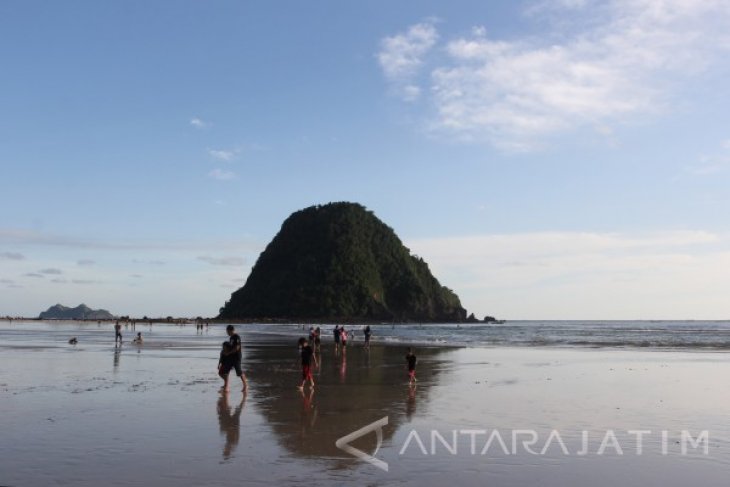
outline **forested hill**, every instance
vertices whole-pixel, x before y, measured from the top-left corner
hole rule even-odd
[[[60,304],[57,304],[40,313],[39,319],[47,319],[100,320],[107,320],[114,319],[114,316],[105,309],[94,310],[83,304],[80,305],[74,308],[67,307]]]
[[[411,255],[394,231],[363,206],[353,203],[340,202],[310,207],[296,212],[285,220],[279,232],[260,255],[244,286],[233,293],[220,312],[220,319],[334,320],[448,322],[463,321],[467,315],[456,294],[439,283],[421,258]]]

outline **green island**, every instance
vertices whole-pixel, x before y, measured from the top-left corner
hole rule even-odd
[[[434,277],[423,259],[412,254],[391,228],[360,204],[345,202],[336,202],[303,209],[292,214],[283,223],[279,232],[260,255],[243,287],[235,291],[220,310],[219,320],[263,321],[426,322],[461,322],[469,320],[458,296]]]

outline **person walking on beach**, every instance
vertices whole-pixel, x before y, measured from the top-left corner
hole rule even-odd
[[[415,375],[415,372],[417,360],[416,356],[413,352],[413,348],[408,348],[408,352],[405,357],[407,364],[408,373],[409,381],[409,385],[412,386],[417,382]]]
[[[314,330],[314,349],[316,353],[320,353],[321,343],[321,330],[319,326]]]
[[[302,381],[298,388],[299,390],[303,390],[306,383],[308,380],[310,382],[310,386],[313,390],[315,384],[314,383],[313,377],[311,369],[312,362],[317,366],[317,358],[312,348],[307,340],[301,337],[300,343],[302,343],[301,354]]]
[[[364,334],[364,347],[368,350],[370,345],[371,329],[369,325],[368,325],[367,325],[363,332]]]
[[[335,346],[335,352],[339,351],[340,337],[340,332],[339,325],[336,325],[334,330],[333,330]]]
[[[117,321],[114,327],[115,331],[115,346],[118,342],[120,346],[122,342],[121,326],[119,322],[120,321]]]
[[[235,369],[236,375],[241,378],[244,392],[247,388],[247,380],[245,375],[242,370],[241,365],[242,356],[241,347],[241,341],[240,336],[236,333],[233,325],[227,325],[226,330],[229,337],[229,348],[225,353],[225,358],[220,374],[224,381],[223,391],[228,391],[228,378],[231,368]]]
[[[346,347],[348,338],[348,334],[343,325],[340,329],[340,339],[342,347],[343,353],[346,349]]]

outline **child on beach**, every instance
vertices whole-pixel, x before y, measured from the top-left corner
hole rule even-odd
[[[416,382],[415,371],[417,359],[414,353],[412,348],[408,348],[408,352],[405,357],[407,364],[409,381],[409,385],[415,385]]]
[[[143,340],[141,332],[138,332],[136,337],[133,339],[132,343],[141,345],[142,343],[143,345]]]
[[[367,325],[363,332],[364,334],[364,348],[369,349],[371,333],[371,329],[369,325]]]
[[[343,325],[340,329],[340,340],[342,347],[343,350],[345,350],[347,343],[348,338],[348,334]]]
[[[297,387],[302,391],[307,381],[311,382],[309,387],[314,388],[314,382],[311,370],[312,361],[317,366],[317,358],[312,348],[306,339],[301,338],[299,343],[302,343],[301,352],[302,380],[301,385]]]
[[[222,345],[221,351],[219,356],[218,371],[219,376],[226,382],[223,389],[227,390],[227,376],[230,369],[231,357],[230,353],[231,349],[231,345],[228,341],[224,341]]]

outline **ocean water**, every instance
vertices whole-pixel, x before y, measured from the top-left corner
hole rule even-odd
[[[372,325],[373,343],[413,345],[480,347],[518,346],[537,347],[637,348],[730,351],[730,321],[510,321],[503,324],[392,324]],[[77,336],[83,346],[107,345],[113,332],[111,323],[80,322],[4,321],[0,323],[0,346],[21,346],[25,344],[52,346],[65,346],[70,336]],[[134,332],[130,327],[124,330],[125,339],[130,340],[138,330],[153,341],[150,345],[162,347],[169,346],[207,349],[220,347],[220,334],[216,331],[223,325],[213,325],[202,333],[196,332],[194,325],[156,324],[152,326],[138,324]],[[236,327],[245,336],[248,332],[260,336],[291,336],[292,340],[306,334],[310,325],[292,324],[240,324]],[[334,324],[321,324],[324,343],[332,342]],[[347,329],[353,332],[355,344],[363,342],[362,325],[347,325]]]
[[[681,349],[730,350],[730,321],[512,321],[502,324],[409,324],[372,326],[373,340],[394,343],[433,345],[439,344],[472,347],[514,346],[565,347],[595,347]],[[301,325],[241,325],[262,333],[283,333],[296,335],[301,333]],[[354,332],[356,342],[363,339],[362,326],[355,325],[346,327]],[[323,336],[330,338],[333,325],[323,325]]]

